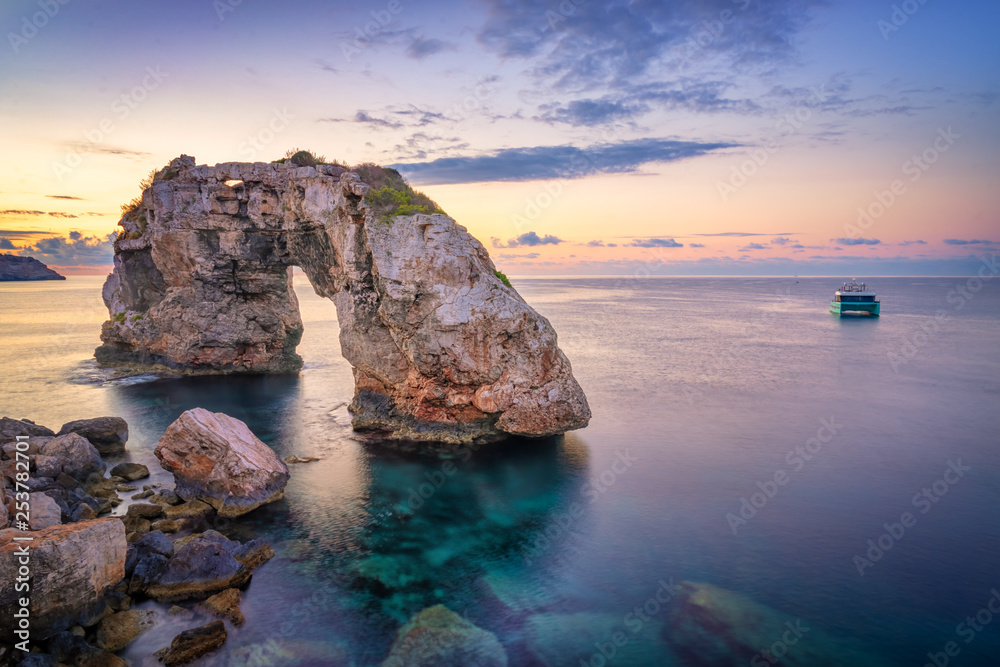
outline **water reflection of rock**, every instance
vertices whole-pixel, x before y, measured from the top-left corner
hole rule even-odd
[[[390,458],[381,452],[370,460],[367,519],[357,541],[363,555],[347,565],[347,571],[358,605],[379,610],[401,622],[426,607],[443,602],[459,613],[481,605],[480,578],[496,570],[516,570],[523,565],[523,554],[536,533],[547,525],[550,516],[576,498],[589,460],[583,442],[571,434],[563,437],[512,443],[496,454],[485,451],[448,460]]]
[[[768,607],[745,596],[709,584],[682,582],[678,594],[669,608],[664,636],[677,656],[689,667],[720,667],[781,664],[790,667],[875,667],[886,663],[862,652],[845,641],[833,638],[812,622]]]

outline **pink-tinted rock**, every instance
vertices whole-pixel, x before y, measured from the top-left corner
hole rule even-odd
[[[197,408],[185,412],[169,426],[154,451],[164,469],[174,474],[176,481],[175,493],[186,500],[198,499],[214,507],[220,516],[231,517],[238,516],[269,502],[280,499],[289,477],[288,466],[241,421],[224,414]]]

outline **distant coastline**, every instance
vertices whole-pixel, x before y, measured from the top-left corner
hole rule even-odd
[[[61,275],[33,257],[25,257],[7,254],[0,254],[0,281],[28,281],[51,280],[66,280],[65,276]]]

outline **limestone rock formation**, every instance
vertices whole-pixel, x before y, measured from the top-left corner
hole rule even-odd
[[[8,254],[0,254],[0,281],[27,281],[50,280],[65,280],[66,278],[33,257],[27,257]]]
[[[160,172],[143,194],[140,205],[121,219],[124,232],[116,241],[115,267],[102,292],[112,318],[102,328],[103,345],[95,353],[101,362],[157,363],[189,372],[291,372],[303,363],[295,351],[303,330],[292,285],[292,266],[302,267],[316,292],[336,304],[342,352],[354,368],[355,397],[351,407],[354,427],[392,439],[454,443],[495,440],[509,434],[544,437],[587,425],[590,408],[548,321],[528,306],[496,269],[482,244],[444,214],[376,215],[365,197],[370,188],[357,173],[335,165],[300,167],[290,164],[240,163],[196,166],[193,157],[181,156]],[[369,181],[375,173],[402,184],[393,170],[365,168]]]
[[[266,503],[280,499],[289,477],[287,465],[242,422],[222,413],[213,413],[198,407],[185,412],[169,426],[153,451],[163,467],[175,475],[177,495],[187,500],[199,499],[213,507],[221,517],[234,517],[244,514]]]
[[[31,533],[30,551],[31,567],[31,599],[32,637],[42,638],[78,623],[85,623],[106,606],[101,594],[124,579],[127,546],[124,527],[119,519],[107,518],[55,526]],[[14,529],[0,530],[0,582],[15,581],[18,565],[16,553],[22,544],[14,541],[14,537],[24,534]],[[0,590],[0,615],[6,619],[12,618],[18,602],[13,586],[3,586]]]

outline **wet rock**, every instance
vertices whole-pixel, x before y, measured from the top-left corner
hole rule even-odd
[[[200,606],[204,609],[216,616],[228,618],[236,626],[240,626],[245,622],[245,618],[242,613],[239,607],[242,597],[240,590],[233,588],[225,590],[206,599]]]
[[[161,519],[151,523],[150,531],[160,531],[164,533],[177,533],[181,528],[180,524],[176,521],[168,519]]]
[[[75,433],[67,433],[54,438],[41,447],[41,454],[46,456],[55,458],[60,464],[60,472],[64,473],[75,480],[87,480],[91,474],[103,472],[104,464],[97,449],[86,439]]]
[[[151,497],[151,501],[158,504],[172,506],[180,504],[183,501],[173,490],[165,489],[158,492],[158,493]]]
[[[110,470],[110,475],[120,477],[128,481],[133,481],[144,478],[149,477],[150,473],[148,467],[142,464],[129,462],[119,463]]]
[[[548,667],[576,667],[582,663],[589,664],[598,658],[611,664],[668,666],[676,663],[666,644],[660,636],[664,620],[651,617],[637,629],[624,625],[622,614],[600,613],[545,613],[529,616],[525,623],[525,640],[528,651],[539,664]]]
[[[164,511],[163,507],[159,505],[148,503],[134,503],[127,508],[126,516],[132,518],[140,517],[148,519],[152,519],[157,518],[163,515]]]
[[[685,664],[694,666],[733,667],[754,663],[769,664],[774,662],[760,653],[765,650],[785,667],[876,667],[884,662],[864,653],[845,640],[836,640],[810,622],[768,607],[740,594],[703,583],[681,582],[680,591],[668,608],[667,625],[663,634],[673,650]]]
[[[81,501],[75,504],[71,509],[70,515],[73,522],[92,520],[97,517],[97,513],[91,505]]]
[[[128,584],[128,595],[135,595],[146,592],[149,586],[160,577],[167,568],[168,558],[160,554],[153,553],[138,556]]]
[[[33,533],[31,547],[33,582],[31,599],[32,627],[34,636],[43,637],[76,624],[84,625],[107,606],[101,595],[124,579],[127,548],[124,528],[118,519],[100,519],[51,527]],[[0,581],[13,582],[17,570],[16,553],[20,545],[12,539],[20,533],[12,528],[0,532]],[[11,587],[4,587],[0,592],[0,618],[12,618],[16,601]]]
[[[96,646],[111,652],[119,651],[145,632],[154,626],[156,614],[153,610],[141,610],[134,609],[118,612],[103,619],[98,626],[95,640]]]
[[[104,478],[98,474],[92,474],[85,482],[83,486],[84,490],[91,496],[98,498],[104,498],[109,499],[117,497],[116,489],[116,485],[112,480]]]
[[[252,571],[267,561],[275,555],[273,550],[269,544],[262,538],[257,538],[235,547],[232,552],[234,557]]]
[[[167,667],[186,664],[195,660],[223,646],[227,639],[227,633],[222,620],[212,622],[206,625],[185,631],[174,637],[169,648],[163,656],[163,662]]]
[[[64,424],[57,435],[72,433],[81,435],[93,444],[102,455],[111,455],[124,453],[128,435],[128,426],[125,420],[117,417],[98,417],[100,418],[87,419],[74,421]]]
[[[185,529],[196,529],[206,524],[215,513],[214,509],[209,505],[199,500],[194,500],[174,506],[164,507],[164,518],[175,522]]]
[[[382,663],[382,667],[435,667],[475,665],[479,667],[504,667],[508,664],[505,650],[493,634],[479,628],[441,605],[436,605],[420,612],[398,631],[387,659]]]
[[[270,448],[256,437],[244,423],[227,415],[196,408],[185,412],[169,426],[157,445],[155,453],[164,468],[175,475],[176,482],[175,493],[188,500],[199,499],[212,506],[220,516],[231,517],[242,515],[264,504],[280,499],[289,477],[288,468]]]
[[[15,441],[17,436],[21,435],[34,436],[52,436],[56,435],[53,431],[43,426],[37,425],[28,419],[20,420],[7,417],[0,418],[0,419],[0,442]]]
[[[35,531],[62,524],[61,520],[62,512],[57,502],[49,496],[43,493],[29,493],[30,520],[29,523],[31,530]]]
[[[204,598],[228,588],[243,586],[250,580],[250,571],[231,554],[225,544],[210,537],[201,536],[180,547],[168,562],[165,570],[146,590],[149,596],[161,601],[172,602],[194,598]]]
[[[131,496],[131,499],[136,500],[151,498],[154,494],[152,490],[146,490]]]

